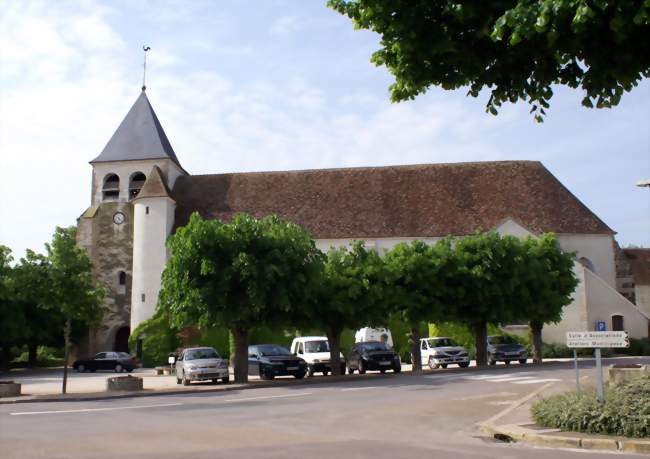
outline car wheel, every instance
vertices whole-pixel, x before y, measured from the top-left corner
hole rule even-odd
[[[326,369],[322,371],[323,376],[327,376],[329,374],[329,370]]]
[[[507,365],[508,365],[512,362],[510,360],[506,360],[503,362]]]
[[[313,377],[314,375],[314,370],[313,366],[309,365],[307,374],[309,377]]]
[[[114,369],[115,372],[117,373],[121,373],[123,370],[123,366],[121,364],[117,364]]]
[[[496,365],[496,360],[495,360],[491,358],[488,359],[488,364],[491,365]]]
[[[443,364],[445,363],[441,364],[441,366],[443,369],[447,368],[447,364]]]
[[[385,373],[386,370],[382,368],[381,370],[380,368],[380,373],[382,374],[386,374]]]
[[[527,363],[527,359],[520,359],[519,362],[521,364],[525,364]]]
[[[272,380],[274,379],[274,375],[265,372],[260,374],[260,378],[263,380]]]
[[[229,376],[225,376],[227,377],[222,377],[221,380],[222,383],[228,384],[230,380]]]
[[[362,359],[360,360],[359,361],[359,366],[358,368],[359,374],[365,374],[366,372],[366,365],[364,360]]]
[[[459,367],[464,368],[470,367],[469,366],[469,362],[461,362],[463,363],[459,363]]]
[[[439,368],[439,365],[435,364],[434,360],[435,359],[431,356],[428,361],[428,365],[430,369],[435,369]]]
[[[212,383],[214,384],[218,383],[219,379],[217,377],[216,379],[212,379]]]
[[[86,371],[85,365],[81,364],[77,367],[77,372],[82,373]]]
[[[189,386],[190,384],[190,380],[186,377],[184,371],[182,374],[182,382],[183,386]]]
[[[401,365],[395,365],[393,369],[394,373],[400,373],[401,371]]]
[[[305,375],[305,372],[297,372],[299,373],[295,373],[294,376],[297,379],[303,379]]]
[[[352,367],[348,366],[347,368],[347,372],[350,374],[354,374],[354,369]]]
[[[176,380],[176,384],[180,385],[182,381],[177,375]]]

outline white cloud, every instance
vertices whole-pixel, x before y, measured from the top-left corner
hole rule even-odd
[[[303,22],[300,17],[294,15],[290,15],[281,17],[273,21],[270,27],[269,31],[270,35],[275,36],[287,36],[296,31],[300,29]]]

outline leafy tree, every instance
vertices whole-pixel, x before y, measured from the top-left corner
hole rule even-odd
[[[372,55],[371,61],[378,66],[383,65],[396,77],[390,88],[392,101],[412,99],[434,85],[448,90],[469,86],[469,94],[476,98],[482,89],[490,89],[490,95],[486,110],[496,115],[499,106],[508,101],[528,100],[538,121],[542,120],[553,94],[552,85],[557,84],[584,90],[583,106],[612,107],[618,104],[624,92],[628,92],[650,73],[650,4],[645,0],[537,0],[471,1],[467,2],[416,0],[329,0],[329,6],[352,19],[355,27],[371,30],[381,35],[381,48]]]
[[[95,325],[99,323],[104,313],[103,300],[105,292],[103,287],[95,285],[91,272],[91,263],[85,251],[76,245],[76,227],[65,228],[57,227],[50,244],[46,244],[47,260],[40,265],[47,283],[33,286],[41,300],[41,307],[61,314],[64,319],[64,371],[62,392],[66,393],[70,339],[73,321],[78,321],[86,325]]]
[[[15,275],[14,268],[10,265],[13,260],[10,248],[0,244],[0,316],[3,320],[0,320],[0,367],[7,367],[12,358],[11,351],[11,347],[21,340],[26,326],[25,318],[22,309],[17,307],[17,301],[15,283]]]
[[[562,252],[555,236],[551,234],[545,234],[538,238],[529,237],[522,242],[523,254],[523,262],[525,269],[521,270],[522,281],[519,295],[519,305],[521,309],[517,312],[522,319],[528,320],[532,335],[533,357],[533,363],[542,363],[542,330],[544,323],[560,322],[563,308],[572,302],[572,295],[578,283],[573,271],[575,254]]]
[[[142,361],[145,366],[151,366],[158,365],[162,363],[167,364],[167,358],[169,354],[177,349],[181,346],[181,342],[178,337],[179,329],[175,327],[170,317],[168,310],[158,308],[152,317],[138,325],[129,338],[129,345],[131,349],[136,349],[138,339],[142,339]]]
[[[170,258],[163,273],[158,307],[168,311],[175,326],[196,325],[202,328],[222,326],[232,331],[235,343],[235,381],[246,382],[248,378],[248,337],[250,328],[261,323],[269,325],[287,323],[297,308],[308,302],[322,263],[322,255],[308,233],[300,227],[274,216],[258,219],[244,214],[236,215],[230,223],[213,220],[204,220],[195,212],[188,223],[168,239]]]
[[[357,329],[363,326],[385,324],[386,316],[383,306],[383,284],[385,276],[382,260],[375,251],[366,249],[362,241],[356,241],[349,247],[333,248],[328,251],[317,295],[305,312],[307,325],[325,330],[330,346],[330,361],[332,374],[337,375],[341,374],[341,336],[344,328]]]
[[[450,241],[442,240],[432,247],[421,241],[399,244],[386,254],[385,259],[390,275],[388,283],[390,290],[390,302],[394,313],[400,316],[410,326],[411,364],[414,372],[421,372],[420,333],[420,322],[435,320],[439,318],[453,316],[454,298],[454,281],[456,270],[456,263]]]
[[[487,364],[487,324],[507,323],[516,318],[515,308],[519,300],[518,295],[520,291],[522,263],[521,244],[518,239],[512,236],[501,237],[496,231],[464,237],[457,241],[454,247],[455,256],[458,266],[456,281],[458,286],[456,290],[457,320],[467,323],[474,332],[475,340],[477,365],[482,366]]]

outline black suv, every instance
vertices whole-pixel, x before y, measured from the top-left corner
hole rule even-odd
[[[298,379],[302,379],[305,375],[307,371],[307,363],[301,358],[295,356],[286,348],[282,346],[274,344],[259,344],[248,347],[248,363],[249,375],[259,375],[261,379],[269,380],[277,376],[291,375]]]
[[[360,374],[364,374],[368,370],[377,370],[383,373],[387,370],[392,370],[396,373],[401,372],[401,362],[399,356],[383,342],[377,341],[355,343],[348,354],[347,363],[348,374],[353,374],[356,369]]]
[[[488,363],[491,365],[495,365],[497,361],[504,361],[507,365],[512,361],[519,361],[520,364],[525,364],[527,361],[527,349],[510,336],[500,335],[495,335],[493,336],[488,336],[488,344],[487,348],[488,354]]]

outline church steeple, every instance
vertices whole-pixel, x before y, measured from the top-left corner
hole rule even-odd
[[[143,89],[138,98],[99,156],[90,162],[91,164],[105,162],[157,159],[170,159],[182,169],[173,149]]]

